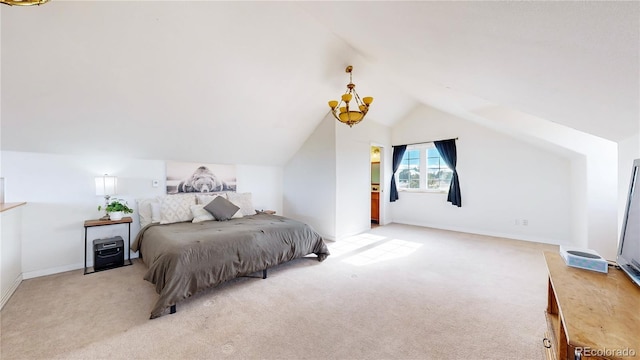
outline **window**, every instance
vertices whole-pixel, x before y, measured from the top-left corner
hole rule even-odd
[[[453,173],[446,165],[433,143],[428,143],[417,145],[409,145],[402,158],[397,174],[397,186],[399,190],[409,190],[443,192],[448,191]]]
[[[417,189],[420,188],[420,150],[409,150],[407,149],[404,154],[402,159],[401,164],[398,170],[398,188],[401,189],[413,188]]]

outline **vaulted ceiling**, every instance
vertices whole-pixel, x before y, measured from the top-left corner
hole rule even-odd
[[[112,154],[143,158],[246,164],[284,165],[329,111],[325,101],[339,97],[349,79],[343,68],[354,65],[353,79],[361,96],[371,95],[376,99],[366,120],[391,126],[420,104],[463,115],[491,105],[514,110],[614,141],[622,140],[639,132],[640,104],[640,2],[292,2],[52,1],[40,7],[1,7],[1,149],[6,150],[81,154]]]

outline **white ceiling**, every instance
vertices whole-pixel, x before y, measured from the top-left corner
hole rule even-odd
[[[353,79],[361,96],[376,98],[366,120],[391,126],[420,104],[460,114],[491,105],[522,112],[614,141],[625,139],[639,132],[640,104],[640,2],[277,2],[179,2],[159,1],[99,2],[54,0],[40,7],[1,7],[1,137],[3,150],[93,154],[114,153],[143,158],[246,164],[284,165],[329,111],[325,101],[339,97],[348,81],[345,65],[354,64]]]

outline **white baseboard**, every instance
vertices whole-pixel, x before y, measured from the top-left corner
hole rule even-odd
[[[482,230],[458,227],[442,226],[435,224],[431,224],[412,222],[399,222],[395,221],[395,223],[416,226],[427,227],[444,230],[460,232],[495,237],[541,243],[556,245],[561,245],[564,243],[555,239],[544,238],[535,236],[528,236],[520,234],[515,234],[498,232],[486,231]]]
[[[23,273],[23,278],[28,279],[60,273],[75,270],[82,269],[84,266],[83,262],[79,264],[75,264],[62,266],[58,267],[39,270],[28,272]]]
[[[21,273],[14,281],[11,287],[7,290],[5,294],[2,294],[2,296],[0,299],[0,311],[8,301],[13,294],[17,289],[23,279],[23,275]]]
[[[74,264],[66,265],[58,267],[51,268],[26,272],[22,274],[23,279],[29,279],[44,276],[51,275],[64,272],[76,270],[84,268],[84,263]],[[138,258],[137,252],[135,255],[131,256],[131,260]],[[87,264],[88,267],[93,266],[92,262]]]
[[[337,241],[335,239],[335,237],[331,236],[326,236],[321,234],[321,237],[325,240],[331,241],[333,242]]]

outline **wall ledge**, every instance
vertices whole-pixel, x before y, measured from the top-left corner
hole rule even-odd
[[[0,206],[0,212],[2,212],[18,207],[26,204],[26,202],[16,202],[12,203],[1,203]]]

